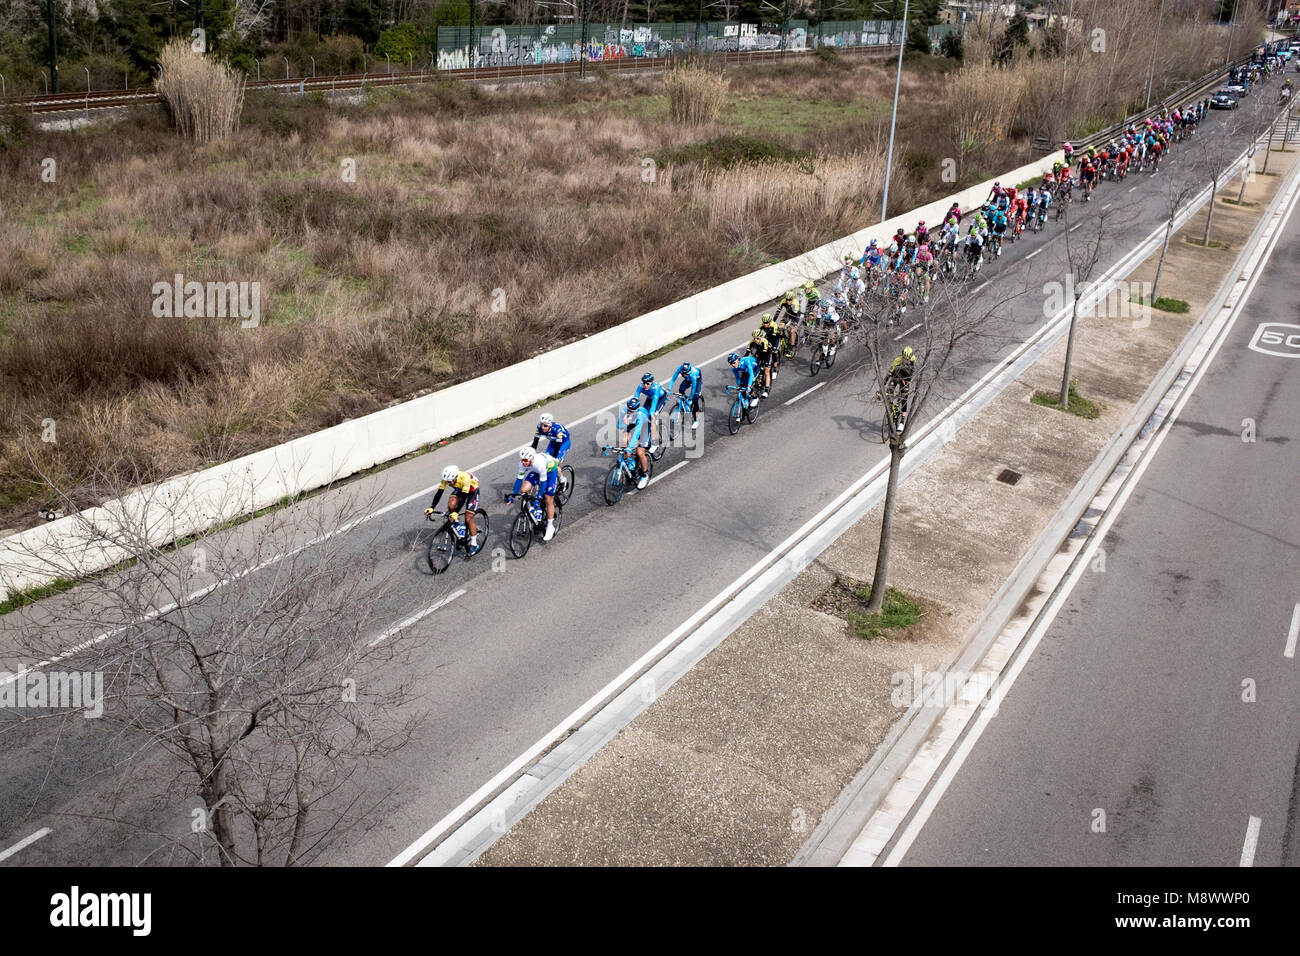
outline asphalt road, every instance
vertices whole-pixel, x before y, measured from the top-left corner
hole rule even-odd
[[[783,371],[755,423],[733,437],[725,431],[723,386],[730,374],[718,358],[704,368],[709,417],[702,427],[698,458],[672,448],[656,468],[662,479],[609,509],[600,498],[608,460],[597,455],[610,416],[587,417],[632,394],[640,369],[575,391],[548,406],[560,422],[575,424],[571,462],[579,484],[555,541],[534,546],[525,559],[491,561],[487,552],[435,579],[421,571],[411,549],[422,527],[421,512],[442,468],[451,462],[478,471],[493,522],[493,547],[504,547],[509,511],[499,500],[514,478],[515,460],[507,454],[531,436],[533,413],[485,430],[355,483],[392,503],[421,492],[420,499],[388,511],[349,533],[357,555],[394,583],[374,615],[376,634],[463,589],[464,594],[402,631],[421,657],[419,688],[428,717],[414,741],[397,756],[367,769],[367,778],[385,795],[361,825],[335,837],[329,859],[341,863],[385,863],[777,545],[827,501],[885,456],[878,437],[879,408],[868,393],[860,347],[843,351],[835,367],[810,380],[805,360]],[[107,803],[109,783],[95,774],[113,757],[130,754],[133,741],[101,732],[94,721],[17,723],[17,714],[3,713],[0,745],[7,771],[0,780],[0,851],[47,825],[51,833],[8,859],[6,863],[135,863],[146,859],[163,841],[149,829],[175,835],[187,834],[194,800],[154,802],[151,786],[131,787],[114,799],[112,816],[143,828],[99,823],[92,838],[86,807]],[[970,286],[978,299],[1006,303],[988,334],[967,342],[953,380],[930,403],[931,413],[982,375],[1045,321],[1043,285],[1064,275],[1064,228],[1081,228],[1110,205],[1099,273],[1164,221],[1163,173],[1101,186],[1092,204],[1075,203],[1068,221],[1014,244]],[[686,359],[698,364],[738,347],[754,324],[752,314],[645,364],[662,377]],[[132,780],[162,779],[173,766],[152,750],[132,758]],[[16,659],[8,632],[18,621],[0,617],[0,667]],[[1233,117],[1273,106],[1254,96]],[[1222,143],[1224,161],[1240,152],[1241,142]],[[1224,114],[1215,114],[1200,135],[1207,137]],[[76,590],[49,601],[76,601]],[[818,390],[787,406],[815,384]],[[68,633],[68,646],[85,635]]]
[[[1250,819],[1259,819],[1254,866],[1300,866],[1297,808],[1300,803],[1300,663],[1294,658],[1294,615],[1300,615],[1300,451],[1294,411],[1300,407],[1300,348],[1286,358],[1249,349],[1261,322],[1300,323],[1300,282],[1289,267],[1300,255],[1300,216],[1294,216],[1237,323],[1103,542],[1104,568],[1085,574],[903,858],[904,865],[1084,865],[1235,866],[1240,863]],[[1106,832],[1094,832],[1095,811],[1105,811]],[[1255,441],[1243,441],[1246,418],[1255,421]]]

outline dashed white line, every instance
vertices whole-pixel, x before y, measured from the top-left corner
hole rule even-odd
[[[1026,260],[1030,259],[1042,252],[1044,247],[1040,247],[1040,248],[1026,256]]]
[[[915,330],[921,328],[922,323],[917,323],[893,338],[894,341],[898,341]]]
[[[12,856],[31,844],[47,835],[51,832],[50,828],[46,827],[37,831],[11,847],[3,851],[0,851],[0,862]]]
[[[1136,185],[1131,187],[1128,191],[1130,193],[1137,189]]]
[[[1113,204],[1114,203],[1108,203],[1104,205],[1103,204],[1102,210],[1103,212],[1109,209]]]
[[[439,600],[429,607],[407,618],[385,631],[369,643],[368,647],[373,647],[443,607],[467,593],[465,589],[459,589]]]
[[[1251,815],[1248,820],[1248,824],[1240,860],[1240,867],[1252,867],[1261,825],[1261,819]]]
[[[973,290],[972,289],[972,294],[977,293],[987,286],[991,280],[987,280],[982,283]]]
[[[679,462],[679,463],[656,475],[647,483],[647,487],[652,484],[689,464],[689,460],[680,462]]]
[[[827,380],[815,385],[796,396],[783,403],[784,406],[788,406],[793,404],[798,401],[827,384]]]
[[[1074,226],[1070,227],[1066,232],[1072,232],[1082,227],[1083,223],[1079,223]]]
[[[1298,636],[1300,636],[1300,603],[1297,603],[1294,608],[1292,618],[1290,624],[1287,641],[1284,652],[1284,657],[1289,658],[1294,658],[1296,653]]]

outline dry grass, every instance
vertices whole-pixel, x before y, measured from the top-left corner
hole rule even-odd
[[[664,83],[668,95],[671,115],[674,120],[687,126],[702,126],[712,122],[717,118],[725,104],[729,87],[728,77],[719,70],[702,63],[690,61],[676,65],[665,74]]]
[[[169,42],[160,53],[156,90],[166,106],[178,130],[186,138],[203,144],[228,137],[237,127],[244,96],[244,76],[223,63],[193,52],[184,40],[178,38]]]

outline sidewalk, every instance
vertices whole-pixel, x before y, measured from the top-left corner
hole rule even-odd
[[[1028,402],[1035,389],[1058,390],[1065,343],[1059,343],[900,486],[890,583],[925,602],[927,614],[910,634],[867,641],[851,636],[844,614],[859,608],[850,591],[871,579],[879,530],[879,508],[852,527],[812,565],[723,642],[482,855],[475,865],[783,865],[791,859],[828,808],[877,749],[906,707],[890,702],[898,681],[941,669],[961,650],[989,602],[1213,298],[1280,181],[1300,153],[1274,151],[1268,172],[1246,186],[1244,209],[1222,201],[1236,198],[1241,180],[1234,179],[1216,196],[1211,250],[1188,243],[1204,231],[1204,209],[1172,241],[1158,292],[1190,303],[1183,315],[1152,311],[1150,327],[1134,330],[1131,318],[1088,318],[1079,326],[1074,373],[1081,395],[1102,404],[1099,419],[1087,420]],[[1150,282],[1157,264],[1154,256],[1129,275],[1129,282]],[[1007,467],[1023,475],[1013,487],[995,479]]]

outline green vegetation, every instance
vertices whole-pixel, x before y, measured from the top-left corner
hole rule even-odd
[[[793,149],[778,141],[750,136],[725,136],[664,151],[655,159],[660,165],[693,163],[718,168],[728,168],[741,164],[767,161],[792,162],[809,158],[807,153]]]
[[[850,613],[848,618],[850,626],[857,636],[864,639],[872,639],[884,636],[890,631],[895,631],[912,627],[919,621],[923,613],[920,603],[893,587],[887,588],[882,610],[877,613]],[[855,596],[865,602],[869,597],[869,589],[863,588],[854,591]]]
[[[1076,389],[1077,380],[1072,380],[1069,385],[1068,396],[1068,407],[1062,410],[1058,403],[1059,396],[1058,392],[1037,391],[1031,396],[1031,400],[1034,404],[1068,412],[1086,419],[1095,419],[1099,417],[1101,409],[1100,405],[1079,395]]]
[[[1181,299],[1159,296],[1151,303],[1141,296],[1132,296],[1130,301],[1140,304],[1146,304],[1162,311],[1178,314],[1188,313],[1190,307],[1189,303]]]

